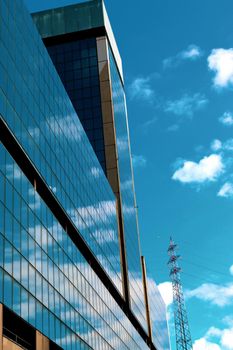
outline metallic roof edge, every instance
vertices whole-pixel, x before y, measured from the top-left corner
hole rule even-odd
[[[34,21],[42,37],[45,38],[62,35],[70,33],[74,33],[76,31],[80,31],[97,28],[103,26],[105,28],[107,35],[118,69],[122,82],[124,82],[123,75],[123,70],[121,57],[118,48],[112,28],[110,22],[105,5],[103,0],[91,0],[93,1],[84,2],[66,6],[41,11],[37,12],[31,14]],[[39,24],[39,19],[45,16],[50,16],[54,18],[56,13],[63,10],[64,14],[70,10],[73,10],[74,13],[78,11],[78,7],[79,9],[88,8],[96,8],[98,20],[96,24],[92,26],[87,22],[85,26],[80,29],[78,26],[78,20],[77,22],[77,26],[76,30],[73,22],[69,30],[69,24],[64,28],[60,29],[58,27],[54,28],[52,22],[51,24],[50,33],[45,33]]]
[[[104,22],[108,38],[111,46],[116,63],[122,80],[122,82],[124,82],[123,73],[123,69],[121,57],[119,52],[117,44],[115,38],[110,22],[107,12],[104,2],[103,0],[102,2],[103,10]]]

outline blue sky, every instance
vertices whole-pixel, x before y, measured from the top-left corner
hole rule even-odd
[[[147,268],[155,278],[169,305],[171,299],[166,254],[170,234],[179,245],[183,272],[182,277],[185,293],[191,331],[195,350],[226,350],[233,349],[233,315],[232,311],[233,297],[233,264],[233,214],[233,58],[233,29],[232,22],[233,4],[232,0],[190,0],[180,0],[114,1],[106,0],[106,5],[123,61],[126,85],[137,198],[139,208],[142,249],[147,261]],[[31,10],[38,10],[77,2],[65,0],[43,1],[24,0]],[[171,328],[172,344],[174,349],[174,332]]]

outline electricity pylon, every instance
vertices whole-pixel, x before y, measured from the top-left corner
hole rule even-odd
[[[168,250],[168,254],[170,257],[168,263],[170,267],[170,275],[172,283],[173,296],[174,318],[176,337],[176,350],[193,350],[191,336],[189,328],[187,313],[185,305],[183,291],[180,276],[181,269],[178,264],[179,257],[181,256],[176,254],[177,245],[173,241],[170,237],[170,244]]]

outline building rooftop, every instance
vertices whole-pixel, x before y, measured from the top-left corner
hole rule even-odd
[[[111,26],[103,0],[94,0],[85,2],[49,10],[33,13],[32,16],[43,39],[71,33],[79,32],[97,28],[104,28],[106,33],[112,50],[118,67],[119,72],[123,82],[123,71],[121,58]]]

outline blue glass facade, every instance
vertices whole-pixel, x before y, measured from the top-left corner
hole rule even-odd
[[[123,293],[120,250],[118,232],[119,228],[116,199],[103,171],[105,162],[104,156],[98,70],[97,71],[96,41],[90,38],[50,48],[50,53],[64,83],[64,87],[30,16],[20,0],[0,0],[0,118],[36,172],[56,203],[67,216],[74,227],[78,237],[82,238],[121,297]],[[0,143],[0,302],[21,317],[31,325],[64,349],[127,350],[143,350],[149,348],[141,335],[135,316],[139,320],[145,331],[147,330],[142,281],[137,221],[133,184],[124,89],[112,54],[109,48],[116,138],[119,161],[120,193],[126,242],[131,304],[134,315],[109,291],[109,287],[97,273],[71,238],[48,201],[38,193],[36,182],[29,181],[24,168],[17,158],[16,150]],[[158,350],[165,349],[160,337],[166,324],[157,322],[157,302],[162,305],[158,295],[155,304],[155,337]],[[96,2],[100,8],[101,1],[93,1],[91,6]],[[72,103],[67,95],[68,90]]]
[[[129,140],[129,135],[127,113],[124,88],[110,47],[109,48],[110,68],[113,96],[114,119],[116,134],[116,143],[118,155],[119,176],[120,188],[120,195],[121,199],[123,216],[124,234],[126,243],[126,247],[128,270],[128,274],[130,289],[131,305],[134,312],[137,316],[144,327],[147,328],[146,319],[146,313],[144,300],[144,296],[142,292],[143,288],[140,245],[139,242],[139,237],[135,199],[132,168],[130,147]]]
[[[118,289],[122,290],[120,258],[118,238],[118,229],[115,198],[71,103],[52,63],[30,17],[24,23],[19,19],[13,17],[15,9],[21,4],[17,2],[12,4],[3,1],[1,27],[2,31],[0,64],[1,87],[0,96],[0,112],[41,175],[74,224],[109,275],[112,277]],[[6,20],[10,21],[10,27]]]
[[[102,96],[100,96],[100,79],[94,74],[99,74],[97,66],[98,62],[101,58],[96,56],[96,39],[93,43],[93,38],[84,40],[80,39],[84,34],[77,28],[79,35],[72,41],[74,25],[70,25],[66,18],[69,13],[72,17],[78,13],[77,24],[83,15],[82,9],[75,5],[69,7],[57,9],[55,12],[47,11],[33,15],[34,19],[38,26],[40,33],[45,40],[46,46],[68,93],[76,109],[79,113],[81,121],[87,134],[92,142],[93,147],[105,171],[105,142],[103,132],[103,117],[101,111],[101,99],[106,92],[102,90]],[[119,69],[119,59],[116,63],[116,53],[119,51],[115,48],[115,56],[112,51],[113,46],[109,45],[107,52],[107,60],[109,63],[110,77],[111,102],[113,106],[113,119],[115,138],[114,142],[118,159],[118,169],[119,193],[124,235],[126,250],[127,270],[129,285],[130,302],[133,311],[146,331],[147,327],[146,314],[144,299],[142,275],[141,258],[137,220],[137,214],[135,206],[135,198],[129,138],[128,122],[124,87],[122,81],[122,74]],[[96,8],[97,19],[103,17],[107,16],[100,0],[91,3],[90,7],[85,5],[89,23],[95,19],[94,12],[88,13],[95,2]],[[98,27],[108,26],[108,31],[110,24],[102,22]],[[85,95],[88,92],[87,106],[84,106],[86,99]],[[92,84],[95,92],[95,98],[91,91],[92,87]],[[87,25],[82,30],[91,28]],[[84,83],[89,85],[87,89]],[[92,119],[93,114],[97,116]],[[96,35],[100,35],[97,31]],[[105,72],[105,80],[107,76]],[[67,32],[63,29],[66,28]]]
[[[12,310],[37,329],[64,349],[107,349],[145,349],[145,344],[106,288],[97,277],[89,265],[23,173],[6,149],[1,144],[0,149],[0,254],[0,302]]]
[[[105,161],[105,155],[103,133],[103,126],[101,104],[98,64],[96,41],[95,37],[86,39],[78,40],[57,44],[59,45],[48,45],[47,48],[49,53],[70,98],[95,152],[104,172],[106,172]]]
[[[63,86],[29,15],[20,0],[12,2],[2,0],[0,4],[1,25],[0,50],[0,115],[36,168],[54,196],[67,213],[119,290],[121,290],[121,279],[115,198]],[[2,144],[0,154],[1,165],[0,190],[1,273],[0,296],[3,303],[65,349],[143,349],[146,345],[101,281],[97,277],[51,212]]]
[[[166,307],[157,286],[152,278],[147,278],[148,286],[148,295],[150,310],[152,333],[153,342],[156,346],[157,350],[170,350],[170,342],[169,337],[167,320],[166,313]]]

